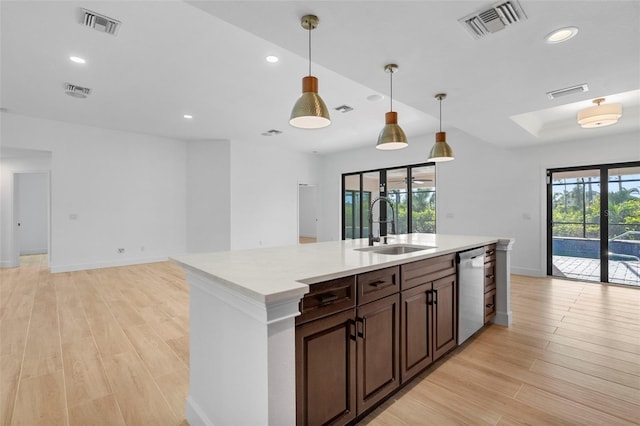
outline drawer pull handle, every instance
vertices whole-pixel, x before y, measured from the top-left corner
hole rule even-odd
[[[379,280],[374,282],[373,282],[369,284],[371,286],[377,288],[386,283],[385,282],[384,280]]]
[[[491,309],[495,308],[494,307],[494,304],[488,304],[487,303],[486,308]]]
[[[492,250],[488,252],[487,251],[486,255],[489,256],[493,255],[495,252],[495,250]]]
[[[493,279],[495,276],[496,275],[486,275],[486,278]]]
[[[321,305],[322,304],[328,303],[332,301],[334,301],[338,299],[338,296],[335,294],[328,294],[326,295],[320,295],[319,297]]]
[[[438,292],[437,290],[433,290],[433,305],[437,305],[438,299]]]

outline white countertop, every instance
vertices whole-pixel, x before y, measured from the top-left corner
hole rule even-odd
[[[171,259],[188,270],[192,271],[265,304],[276,303],[283,300],[299,297],[308,292],[308,285],[340,277],[364,272],[469,249],[497,242],[499,238],[493,237],[436,234],[405,234],[393,236],[389,240],[389,245],[398,244],[427,245],[436,247],[411,253],[398,255],[388,255],[353,250],[368,247],[368,239],[362,239],[326,242],[279,247],[207,253],[178,256]]]

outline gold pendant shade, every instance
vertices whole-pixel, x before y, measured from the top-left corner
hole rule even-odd
[[[302,94],[297,100],[292,110],[289,123],[295,127],[309,129],[326,127],[331,124],[328,110],[323,100],[318,94],[318,79],[313,76],[307,76],[303,78]]]
[[[376,148],[383,150],[391,150],[403,148],[407,146],[407,139],[405,134],[401,127],[397,123],[397,112],[391,111],[385,114],[385,125],[379,135]]]

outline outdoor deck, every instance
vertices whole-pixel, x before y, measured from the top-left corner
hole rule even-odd
[[[554,276],[583,280],[594,281],[600,282],[600,259],[594,259],[564,256],[553,256],[553,272]],[[609,282],[614,283],[636,286],[640,286],[640,262],[636,261],[609,261]]]

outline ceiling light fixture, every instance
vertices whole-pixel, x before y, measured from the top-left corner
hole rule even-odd
[[[85,64],[86,62],[86,60],[80,57],[74,56],[70,56],[69,58],[72,62],[80,64]]]
[[[440,131],[436,133],[435,143],[430,152],[429,156],[428,161],[438,162],[442,162],[454,160],[454,155],[453,151],[446,141],[446,132],[442,132],[442,100],[446,98],[446,94],[442,93],[437,95],[434,97],[440,101]]]
[[[376,148],[383,150],[392,150],[404,148],[408,146],[407,138],[404,132],[397,123],[397,112],[393,112],[392,101],[393,75],[398,69],[398,65],[394,64],[387,64],[383,69],[390,74],[390,111],[385,114],[385,125],[379,134]]]
[[[554,44],[561,43],[570,39],[574,37],[579,31],[577,27],[564,27],[566,28],[561,28],[554,31],[546,35],[545,38],[546,43],[550,44]]]
[[[193,117],[193,116],[188,114],[184,114],[183,117],[183,118],[188,119],[192,119]]]
[[[577,115],[577,122],[583,128],[592,128],[609,126],[617,123],[622,114],[622,104],[611,104],[601,105],[601,103],[605,101],[605,98],[599,98],[592,101],[596,105],[579,111]]]
[[[326,127],[331,124],[328,110],[324,102],[318,94],[318,79],[311,75],[311,31],[318,26],[319,20],[317,16],[313,15],[304,15],[301,20],[301,26],[308,31],[309,37],[309,75],[303,78],[303,83],[302,94],[295,104],[292,110],[289,123],[295,127],[307,129],[314,129]]]
[[[277,56],[269,55],[270,56],[266,56],[265,60],[270,63],[276,63],[280,60],[279,59]]]

